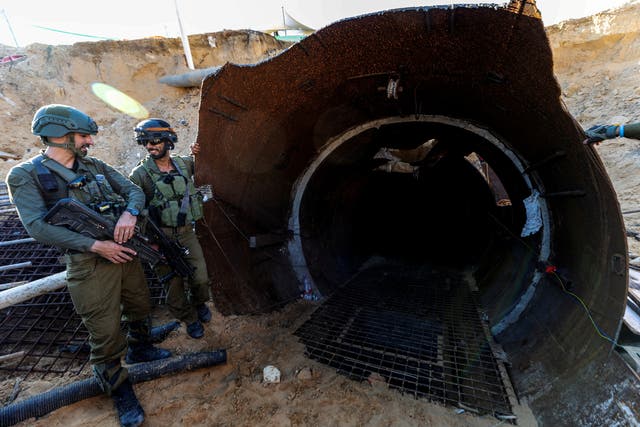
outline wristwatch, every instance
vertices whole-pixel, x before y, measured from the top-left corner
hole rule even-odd
[[[130,213],[130,214],[134,216],[138,216],[140,212],[139,211],[138,209],[132,208],[126,208],[126,211]]]

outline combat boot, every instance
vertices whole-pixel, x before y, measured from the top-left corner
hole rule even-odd
[[[112,391],[111,395],[119,417],[120,425],[124,427],[138,427],[144,420],[144,411],[139,402],[135,394],[130,380],[127,378],[119,387]]]
[[[131,342],[124,360],[129,364],[147,362],[167,358],[171,356],[171,351],[164,349],[155,347],[149,343],[141,342]]]
[[[188,324],[187,325],[186,329],[189,336],[195,339],[199,339],[203,337],[204,335],[204,329],[202,323],[198,320],[197,320],[192,323]]]
[[[211,312],[205,303],[201,304],[196,307],[198,319],[203,323],[207,323],[211,320],[212,316]]]
[[[149,318],[127,323],[128,329],[128,333],[127,337],[128,345],[128,350],[124,360],[130,364],[150,361],[167,358],[171,356],[171,352],[167,350],[155,347],[151,343],[151,322]]]

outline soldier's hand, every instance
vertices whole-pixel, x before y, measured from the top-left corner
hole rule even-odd
[[[116,264],[125,263],[132,260],[135,255],[137,254],[135,250],[121,245],[113,241],[102,241],[96,240],[90,249],[90,251],[98,254],[104,258]]]
[[[199,154],[200,150],[200,145],[197,143],[193,143],[190,145],[191,155],[195,155]]]
[[[135,226],[137,221],[137,217],[131,214],[126,210],[119,218],[114,230],[114,235],[113,237],[115,242],[122,244],[129,240],[133,235],[135,231]]]

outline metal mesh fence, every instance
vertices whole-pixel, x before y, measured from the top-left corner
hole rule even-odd
[[[26,378],[33,375],[38,375],[44,379],[48,375],[59,376],[68,372],[75,374],[79,374],[88,362],[89,353],[88,334],[74,308],[66,287],[59,290],[38,296],[30,300],[0,310],[0,380],[16,377]],[[61,254],[57,249],[31,240],[22,225],[15,210],[5,199],[6,187],[0,184],[0,288],[7,288],[36,280],[64,270],[66,266],[60,261]],[[147,268],[145,271],[151,292],[153,304],[162,304],[165,296],[162,286],[152,271]]]

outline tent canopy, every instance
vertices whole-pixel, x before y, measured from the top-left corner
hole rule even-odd
[[[266,33],[273,34],[283,31],[294,31],[299,32],[305,35],[308,35],[316,31],[314,29],[305,25],[300,22],[287,13],[283,7],[282,12],[283,18],[283,22],[268,29],[263,31]]]

